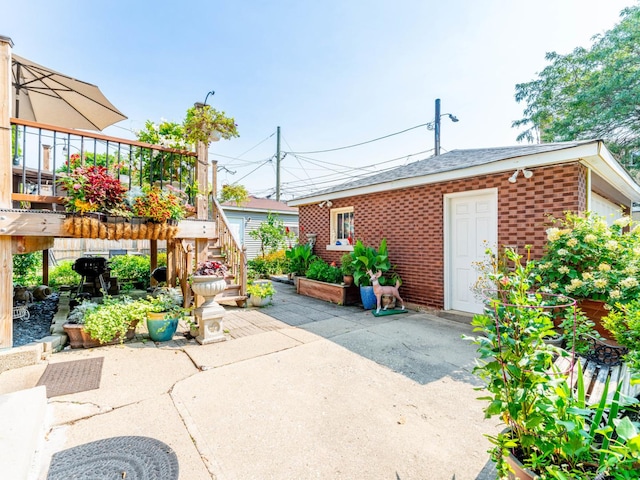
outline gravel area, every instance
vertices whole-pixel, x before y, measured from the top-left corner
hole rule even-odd
[[[51,324],[58,307],[59,293],[54,293],[45,300],[34,302],[28,308],[30,315],[29,320],[18,319],[13,321],[13,346],[15,347],[27,344],[40,339],[49,335]]]

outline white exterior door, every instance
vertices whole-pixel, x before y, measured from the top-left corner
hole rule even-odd
[[[591,193],[590,206],[589,210],[605,218],[608,224],[612,225],[614,221],[622,216],[622,211],[621,206],[614,203],[592,191]]]
[[[471,290],[479,275],[478,270],[473,265],[486,259],[485,250],[487,246],[495,249],[497,242],[497,189],[484,190],[457,194],[445,195],[445,309],[450,309],[473,313],[481,313],[483,307],[481,299],[477,298]]]

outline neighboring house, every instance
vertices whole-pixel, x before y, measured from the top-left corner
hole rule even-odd
[[[401,294],[408,303],[437,309],[482,312],[482,302],[469,290],[479,276],[474,264],[484,259],[485,244],[516,247],[523,254],[525,245],[532,245],[532,256],[537,257],[542,253],[549,224],[548,213],[559,219],[565,211],[583,211],[589,209],[605,216],[621,209],[629,213],[632,202],[640,201],[640,187],[599,140],[495,148],[456,150],[290,201],[289,205],[300,207],[300,229],[305,233],[318,235],[313,252],[328,261],[338,261],[344,252],[350,250],[348,235],[376,248],[383,237],[387,239],[390,259],[403,279]]]
[[[250,231],[259,229],[261,223],[267,220],[268,213],[271,212],[278,215],[279,220],[283,222],[285,226],[295,233],[297,239],[298,229],[298,208],[290,207],[286,203],[268,199],[250,196],[248,201],[239,206],[232,202],[226,202],[221,205],[235,237],[246,249],[248,259],[252,259],[260,255],[260,250],[261,246],[259,241],[252,238],[249,234]]]

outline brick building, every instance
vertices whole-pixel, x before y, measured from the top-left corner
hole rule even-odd
[[[640,201],[640,187],[599,140],[482,149],[456,150],[290,201],[289,205],[298,207],[301,233],[316,235],[314,252],[326,261],[338,261],[344,252],[353,249],[348,240],[360,239],[367,245],[378,246],[382,238],[387,238],[390,259],[403,279],[401,294],[408,303],[437,309],[478,312],[483,306],[470,290],[478,275],[473,263],[484,260],[485,244],[522,248],[531,244],[534,258],[542,253],[549,221],[547,216],[562,217],[564,212],[591,210],[606,216],[629,212],[633,202]]]

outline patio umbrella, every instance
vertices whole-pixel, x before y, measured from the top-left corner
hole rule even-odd
[[[17,118],[69,128],[92,130],[102,130],[108,126],[127,118],[114,106],[110,103],[97,86],[75,79],[42,66],[16,55],[12,55],[12,91],[15,108],[13,116]]]

